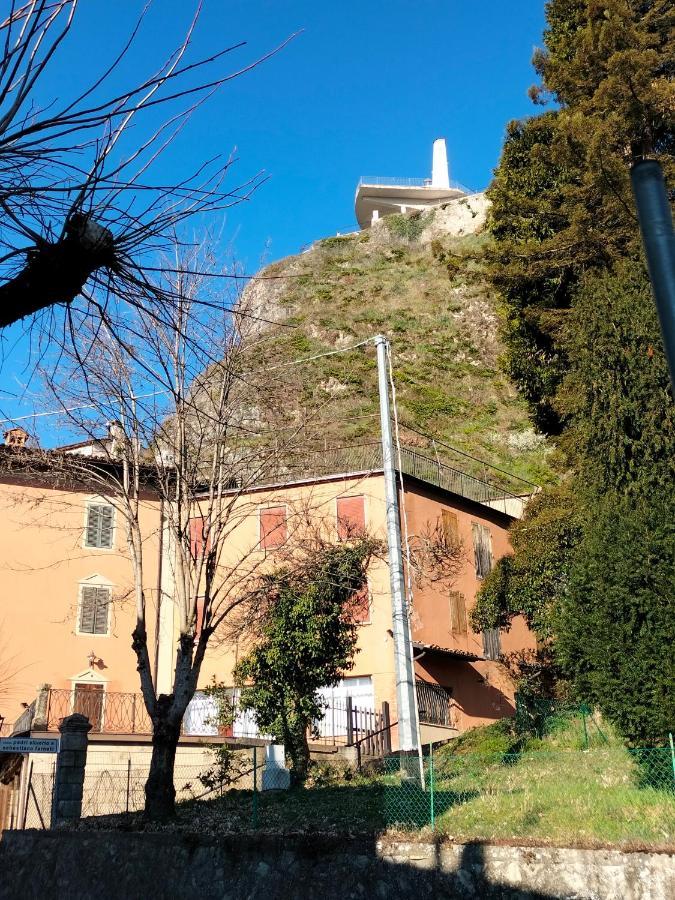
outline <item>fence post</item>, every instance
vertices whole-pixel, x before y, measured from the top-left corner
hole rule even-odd
[[[584,738],[584,749],[588,750],[589,746],[588,733],[586,719],[586,709],[584,705],[582,705],[581,710],[583,726]]]
[[[430,822],[432,831],[435,831],[435,820],[434,797],[434,779],[433,756],[433,742],[430,742],[429,747],[429,783],[430,791],[429,789],[430,797]]]
[[[347,745],[350,746],[354,743],[353,714],[352,696],[347,696],[346,701],[347,729]]]
[[[253,791],[252,814],[252,827],[255,829],[258,825],[258,798],[257,775],[257,748],[254,744],[253,751]]]
[[[669,739],[671,755],[671,759],[673,771],[673,779],[675,783],[675,750],[672,733],[669,733]]]
[[[390,711],[389,703],[386,701],[382,701],[382,724],[385,729],[383,733],[383,741],[384,747],[383,747],[385,755],[390,754],[391,752]]]
[[[51,684],[44,683],[38,686],[38,690],[33,717],[31,725],[31,730],[48,731],[49,711],[49,703]]]
[[[127,765],[127,772],[126,795],[126,813],[129,813],[130,792],[131,774],[131,759],[129,758]]]
[[[88,740],[88,734],[92,727],[86,716],[77,713],[63,719],[58,727],[61,735],[59,752],[57,755],[52,818],[52,827],[62,822],[76,820],[81,817],[84,779]]]

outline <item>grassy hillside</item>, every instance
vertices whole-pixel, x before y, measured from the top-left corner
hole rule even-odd
[[[389,216],[368,231],[319,240],[309,251],[270,265],[246,291],[246,299],[255,313],[284,323],[266,328],[254,355],[260,367],[278,366],[286,361],[354,344],[381,331],[392,341],[396,388],[405,444],[421,447],[462,468],[477,468],[439,445],[434,448],[410,429],[432,434],[435,438],[538,483],[548,477],[547,446],[531,429],[524,405],[498,366],[500,349],[495,301],[480,280],[477,260],[486,237],[480,233],[454,237],[444,232],[441,215],[431,212],[421,216]],[[314,361],[300,368],[280,368],[274,373],[290,418],[307,422],[308,441],[323,443],[367,440],[377,435],[377,397],[374,352],[360,349]]]

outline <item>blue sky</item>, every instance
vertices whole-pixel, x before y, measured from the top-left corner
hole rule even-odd
[[[363,174],[423,177],[430,173],[432,140],[440,135],[447,138],[452,178],[476,190],[487,186],[498,159],[506,122],[536,111],[525,94],[535,77],[530,64],[533,47],[541,42],[544,0],[484,0],[479,4],[454,0],[359,0],[336,2],[300,0],[205,0],[202,19],[194,40],[194,55],[206,54],[244,39],[248,44],[225,60],[227,67],[241,66],[302,28],[302,32],[279,55],[226,86],[200,110],[180,138],[154,170],[155,179],[176,179],[216,152],[227,156],[236,147],[238,160],[232,175],[232,186],[263,169],[270,177],[250,202],[229,210],[222,234],[248,271],[256,271],[261,259],[272,260],[295,252],[315,239],[354,225],[353,199],[357,180]],[[63,98],[101,69],[124,39],[140,3],[85,0],[74,31],[41,87],[41,99]],[[149,73],[179,39],[189,21],[192,4],[186,0],[155,0],[141,33],[141,41],[128,58],[120,84]],[[28,346],[16,328],[5,334],[0,386],[17,397],[0,396],[0,418],[31,411],[34,401],[20,397]]]

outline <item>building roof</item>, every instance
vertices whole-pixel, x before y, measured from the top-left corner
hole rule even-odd
[[[412,645],[415,650],[420,650],[424,653],[430,653],[442,655],[448,657],[465,661],[481,661],[486,660],[484,656],[460,649],[454,649],[443,647],[439,645],[426,643],[418,641],[413,641]]]

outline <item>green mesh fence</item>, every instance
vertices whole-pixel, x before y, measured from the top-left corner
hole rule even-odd
[[[349,833],[425,829],[460,840],[524,840],[568,846],[591,846],[601,844],[671,848],[675,845],[675,769],[670,748],[629,750],[619,745],[604,744],[587,749],[526,750],[522,752],[464,753],[443,746],[421,760],[415,756],[392,756],[360,774],[345,764],[315,767],[304,787],[288,787],[288,771],[264,768],[260,747],[252,771],[248,767],[231,783],[206,787],[196,770],[176,771],[179,822],[186,831],[225,833],[248,831]],[[125,828],[142,821],[143,784],[146,771],[132,769],[90,774],[85,782],[84,814],[93,817],[86,821],[94,828],[116,827],[110,816],[124,816]],[[34,791],[40,798],[48,828],[49,784],[36,781]],[[28,824],[40,828],[36,811],[29,807]]]

